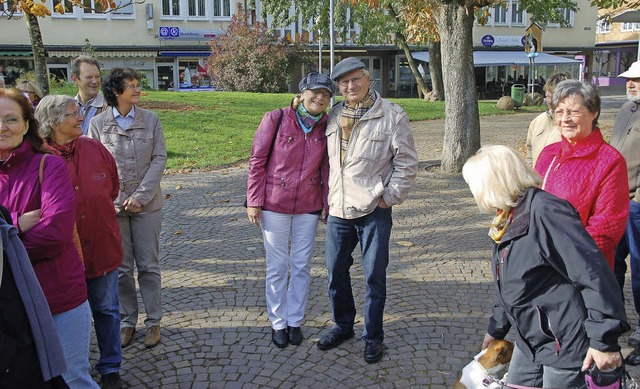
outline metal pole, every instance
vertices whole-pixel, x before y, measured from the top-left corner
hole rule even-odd
[[[329,17],[330,27],[329,35],[330,45],[330,71],[333,72],[334,60],[334,0],[330,0],[330,13]]]
[[[318,72],[322,74],[322,39],[319,31],[318,33],[318,55],[319,53],[318,60]]]

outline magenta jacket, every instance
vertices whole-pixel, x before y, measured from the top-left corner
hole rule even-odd
[[[121,243],[121,237],[114,206],[114,202],[120,191],[120,184],[116,164],[113,156],[99,141],[85,137],[80,137],[73,141],[73,154],[68,156],[63,156],[76,194],[76,224],[82,247],[85,267],[85,275],[87,279],[99,277],[118,268],[123,259],[123,251]],[[55,150],[51,149],[52,153],[61,154]]]
[[[318,212],[323,209],[328,211],[327,199],[328,189],[327,185],[329,168],[325,130],[327,122],[326,114],[317,122],[310,133],[305,134],[298,122],[296,114],[291,108],[282,108],[283,115],[272,153],[267,161],[280,113],[279,109],[265,114],[255,134],[250,159],[249,174],[247,184],[247,205],[257,207],[269,211],[287,214],[298,214]]]
[[[18,216],[32,210],[41,209],[41,219],[33,228],[26,232],[19,231],[19,236],[25,247],[52,314],[62,313],[77,307],[87,300],[87,293],[83,263],[73,242],[72,234],[75,216],[75,195],[64,161],[58,156],[50,155],[45,158],[42,191],[39,184],[38,173],[40,160],[44,154],[36,153],[26,140],[12,152],[10,156],[0,167],[0,204],[4,205],[11,213],[13,225],[18,226]]]
[[[535,169],[543,179],[543,190],[569,201],[577,210],[585,227],[613,269],[615,248],[625,232],[629,208],[629,192],[627,178],[626,162],[618,151],[603,140],[602,134],[598,128],[594,128],[592,133],[573,146],[563,137],[561,141],[547,146],[542,150],[537,160]]]

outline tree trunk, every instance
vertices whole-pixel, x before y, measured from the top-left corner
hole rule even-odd
[[[440,2],[435,11],[437,26],[441,41],[442,63],[447,64],[443,71],[445,102],[445,126],[441,168],[444,172],[459,173],[467,159],[473,155],[480,147],[480,127],[477,95],[473,62],[473,43],[472,39],[473,17],[473,7],[460,0],[449,2]]]
[[[46,58],[42,36],[37,17],[26,13],[25,18],[27,25],[31,43],[34,60],[34,66],[37,83],[45,95],[49,95],[49,85],[46,67]]]
[[[432,87],[432,93],[431,91],[432,100],[444,100],[444,90],[442,66],[441,44],[439,40],[438,42],[430,42],[429,47],[429,55],[430,59],[429,64],[429,68],[431,77]]]
[[[408,62],[411,70],[416,80],[419,92],[419,95],[426,96],[430,91],[425,82],[412,55],[409,47],[407,43],[406,38],[402,32],[398,31],[395,33],[397,43],[399,43],[402,48],[404,52]],[[399,19],[397,14],[391,5],[389,5],[389,13],[393,18]]]

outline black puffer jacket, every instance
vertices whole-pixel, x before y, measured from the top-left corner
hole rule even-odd
[[[591,237],[584,228],[577,212],[568,202],[538,189],[530,189],[519,201],[514,210],[513,219],[500,243],[494,246],[492,264],[497,294],[497,299],[489,325],[489,334],[496,338],[504,338],[512,326],[516,331],[518,348],[534,362],[557,368],[573,368],[580,367],[589,347],[602,351],[619,351],[618,337],[629,328],[621,293],[612,271]]]

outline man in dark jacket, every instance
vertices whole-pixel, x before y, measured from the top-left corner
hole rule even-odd
[[[639,186],[640,158],[640,61],[637,61],[625,72],[618,76],[627,79],[626,84],[628,102],[622,106],[616,118],[610,143],[614,147],[623,155],[627,165],[630,203],[628,219],[625,234],[616,249],[615,255],[614,270],[619,286],[623,289],[627,266],[625,261],[628,255],[631,269],[631,285],[636,313],[640,314],[640,190]],[[629,345],[633,347],[640,346],[640,324],[628,340]]]

